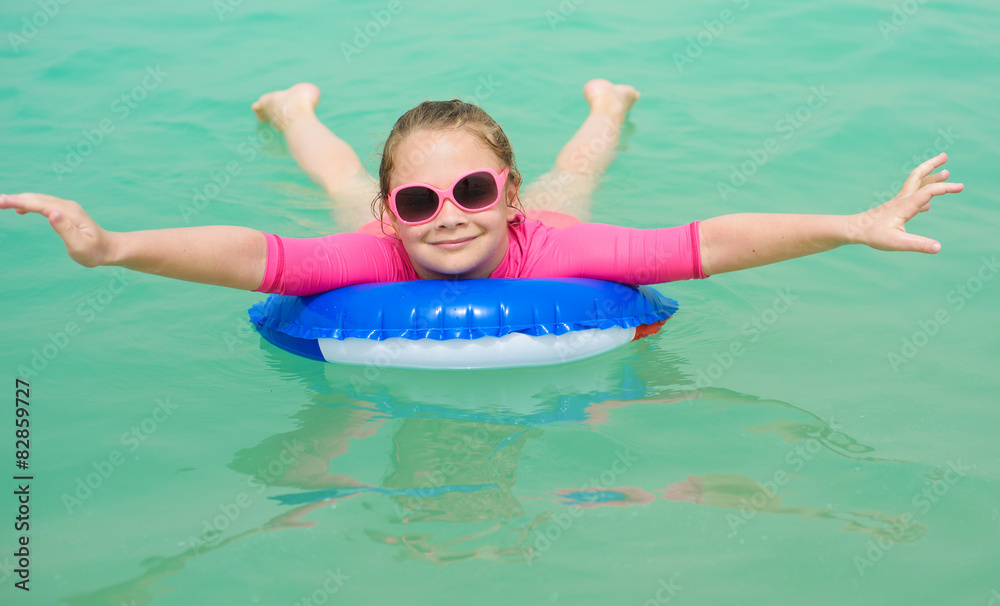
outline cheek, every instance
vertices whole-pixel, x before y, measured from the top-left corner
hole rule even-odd
[[[510,221],[513,217],[512,213],[516,212],[516,209],[511,208],[507,200],[503,200],[487,212],[490,217],[487,219],[491,226],[504,225]]]
[[[400,237],[405,247],[410,250],[422,250],[424,255],[430,250],[435,249],[425,244],[432,230],[422,226],[411,226],[401,225],[402,232]]]
[[[411,244],[415,244],[421,242],[422,236],[420,232],[412,227],[404,225],[399,225],[400,231],[397,232],[404,243]]]

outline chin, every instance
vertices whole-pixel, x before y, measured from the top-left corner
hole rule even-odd
[[[446,264],[434,268],[434,271],[439,274],[446,276],[451,279],[462,279],[468,274],[475,272],[479,266],[475,265],[470,266],[465,264],[460,265],[454,264]]]
[[[419,248],[422,258],[416,261],[425,269],[448,279],[468,279],[468,275],[483,271],[490,263],[493,257],[491,244],[494,244],[488,239],[480,236],[472,245],[460,251],[450,251],[438,249],[435,245],[426,243]]]
[[[468,254],[460,255],[450,255],[445,252],[433,250],[425,258],[426,263],[421,263],[425,268],[439,274],[445,274],[453,277],[457,277],[475,271],[485,263],[487,259],[473,258],[472,260]]]

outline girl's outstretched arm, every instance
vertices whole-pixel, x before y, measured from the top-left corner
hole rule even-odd
[[[847,244],[864,244],[879,250],[936,253],[942,248],[935,240],[905,232],[905,223],[919,213],[929,210],[931,197],[963,191],[963,183],[944,183],[948,176],[947,169],[931,176],[931,171],[948,161],[944,153],[922,163],[911,172],[898,195],[881,205],[854,216],[774,214],[740,214],[717,217],[700,222],[699,233],[702,268],[706,275],[736,271],[826,251]]]
[[[13,208],[20,214],[34,212],[47,217],[51,226],[63,240],[71,258],[86,267],[113,265],[172,278],[251,291],[259,286],[264,276],[267,250],[265,236],[260,231],[244,227],[228,226],[210,226],[127,232],[110,232],[103,229],[75,202],[37,193],[23,193],[14,195],[0,195],[0,209]]]

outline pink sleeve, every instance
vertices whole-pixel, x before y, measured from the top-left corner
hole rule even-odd
[[[287,295],[305,296],[359,283],[396,281],[417,279],[408,261],[401,257],[394,240],[360,233],[343,233],[315,238],[285,238],[263,232],[267,241],[267,257],[265,275],[255,292],[277,293]]]
[[[636,229],[597,223],[583,223],[549,232],[542,254],[538,255],[529,272],[531,277],[584,277],[637,285],[662,283],[695,278],[706,278],[701,266],[698,226],[699,220],[687,225],[657,229]]]

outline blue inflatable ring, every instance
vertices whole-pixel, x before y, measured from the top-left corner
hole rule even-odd
[[[339,363],[410,368],[498,368],[555,364],[591,357],[658,331],[679,305],[648,286],[632,286],[590,279],[569,278],[565,279],[493,279],[446,281],[415,281],[357,285],[305,297],[273,295],[249,309],[250,320],[265,339],[279,348],[311,359]]]

